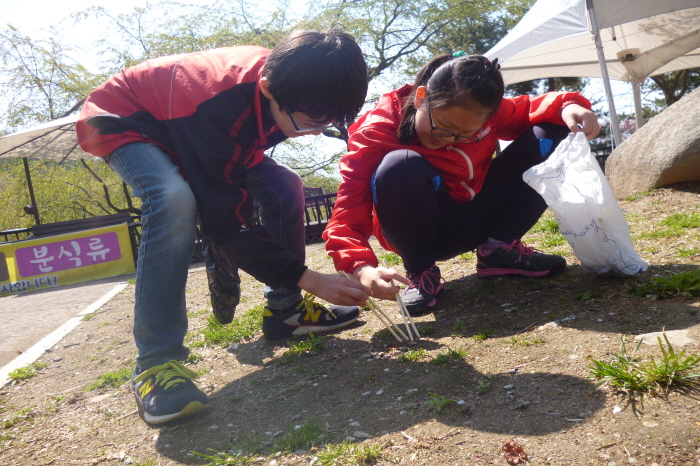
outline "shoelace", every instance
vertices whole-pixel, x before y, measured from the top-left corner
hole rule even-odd
[[[432,294],[436,292],[436,283],[439,284],[443,279],[441,276],[433,272],[431,268],[419,274],[415,275],[409,273],[407,277],[411,280],[411,284],[406,288],[405,293],[411,289],[425,290],[428,293]]]
[[[316,296],[311,293],[306,292],[304,296],[301,303],[297,307],[299,310],[303,305],[306,310],[306,314],[304,320],[311,320],[311,316],[315,314],[315,302]],[[335,320],[338,317],[332,312],[330,308],[325,308]]]
[[[193,379],[197,377],[197,374],[183,366],[179,361],[172,360],[164,364],[152,367],[138,375],[134,380],[136,382],[140,382],[154,374],[156,374],[156,384],[163,386],[166,390],[170,388],[186,381],[186,379]]]
[[[517,251],[519,255],[518,257],[518,261],[522,260],[522,256],[526,256],[529,257],[534,255],[538,251],[533,247],[529,247],[523,241],[514,240],[510,245],[506,245],[502,246],[505,250],[510,251]]]

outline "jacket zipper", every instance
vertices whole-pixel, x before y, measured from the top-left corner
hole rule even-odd
[[[472,180],[474,175],[473,165],[471,160],[467,154],[463,151],[452,146],[449,146],[445,148],[448,150],[453,150],[459,153],[464,159],[466,161],[469,173],[468,181]],[[464,187],[469,193],[472,200],[475,196],[475,191],[467,185],[466,181],[461,181],[460,183],[462,187]]]

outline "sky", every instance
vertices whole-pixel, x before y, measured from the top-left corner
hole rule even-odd
[[[27,4],[17,0],[0,0],[0,27],[4,27],[9,24],[17,28],[24,34],[34,39],[38,39],[49,36],[47,29],[74,14],[83,11],[92,6],[101,6],[115,15],[131,12],[135,7],[145,7],[148,0],[30,0],[32,8],[27,8]],[[63,44],[81,48],[73,57],[93,72],[99,72],[99,67],[95,59],[95,54],[91,52],[91,43],[105,35],[95,19],[85,22],[81,22],[76,28],[71,28],[63,34]],[[216,0],[184,0],[183,2],[198,5],[211,5]],[[262,0],[261,3],[268,1]]]
[[[27,4],[17,0],[0,0],[0,27],[10,24],[20,29],[21,32],[35,39],[48,34],[45,29],[74,13],[82,11],[91,6],[103,6],[115,15],[128,12],[138,6],[145,6],[147,2],[143,0],[31,0],[31,8],[27,8]],[[90,51],[90,43],[101,36],[99,28],[94,25],[85,24],[65,36],[65,43],[82,47],[82,52],[77,52],[76,59],[93,72],[99,71],[98,65]],[[618,113],[634,114],[634,110],[629,82],[612,81],[613,92]],[[591,84],[585,93],[590,98],[600,101],[596,108],[607,110],[603,85],[601,79],[591,79]],[[187,0],[188,3],[204,5],[214,3],[214,0]],[[261,5],[269,1],[262,0]],[[85,41],[86,36],[91,39]]]

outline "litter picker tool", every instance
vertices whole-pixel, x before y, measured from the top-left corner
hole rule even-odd
[[[402,315],[405,326],[408,334],[411,341],[414,341],[411,330],[411,326],[412,327],[417,339],[420,339],[420,335],[408,311],[405,306],[401,297],[400,293],[396,293],[395,296],[399,309],[401,315]],[[384,267],[388,269],[387,264],[385,258],[382,261]],[[394,287],[394,281],[390,279],[390,284]]]
[[[399,342],[406,340],[407,342],[410,338],[401,330],[381,308],[375,300],[370,297],[368,299],[368,304],[370,308],[375,314],[377,317]],[[343,271],[339,271],[340,274],[348,278],[352,278],[350,275]]]

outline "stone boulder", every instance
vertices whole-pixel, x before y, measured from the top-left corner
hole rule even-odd
[[[660,113],[643,126],[611,153],[605,164],[606,176],[616,197],[622,199],[655,188],[663,187],[674,183],[700,180],[700,88],[689,94]]]

